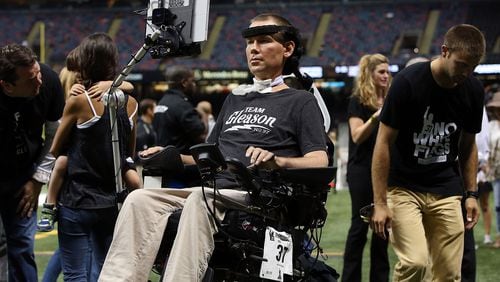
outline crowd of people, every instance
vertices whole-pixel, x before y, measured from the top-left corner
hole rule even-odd
[[[153,155],[168,146],[175,146],[185,166],[196,164],[189,150],[191,146],[205,142],[217,144],[224,157],[236,158],[248,166],[275,168],[302,168],[325,167],[332,163],[326,135],[330,122],[319,93],[310,94],[311,81],[298,70],[304,49],[299,30],[281,15],[264,13],[250,20],[249,27],[242,31],[248,68],[254,78],[253,84],[239,85],[227,97],[216,118],[208,102],[193,103],[196,84],[193,70],[182,66],[168,66],[165,73],[168,89],[158,101],[148,99],[136,100],[133,85],[125,80],[116,90],[124,93],[124,106],[117,109],[116,120],[110,121],[110,109],[102,102],[118,71],[118,50],[112,39],[104,33],[90,34],[68,54],[65,67],[59,76],[46,65],[39,63],[32,50],[19,44],[5,45],[0,50],[0,126],[2,150],[0,162],[0,281],[38,281],[34,252],[35,231],[51,231],[57,221],[59,247],[45,272],[44,281],[54,281],[61,270],[66,281],[147,281],[171,214],[183,210],[166,266],[164,281],[202,281],[214,248],[213,236],[218,230],[215,221],[222,220],[228,207],[248,205],[249,196],[229,172],[220,172],[216,176],[219,193],[216,200],[192,178],[193,171],[171,176],[161,187],[144,188],[136,163],[138,158]],[[486,98],[483,86],[472,74],[485,52],[485,38],[475,26],[461,24],[449,28],[437,57],[408,66],[392,79],[387,58],[380,54],[367,54],[360,58],[359,71],[348,107],[349,153],[347,176],[351,201],[351,223],[345,245],[341,281],[362,281],[362,258],[369,228],[374,232],[371,238],[369,281],[390,281],[389,245],[399,258],[392,275],[394,281],[475,281],[475,263],[473,229],[482,210],[485,220],[485,243],[500,247],[500,91]],[[120,175],[129,194],[121,204],[117,191],[110,123],[118,130]],[[497,233],[493,241],[490,235],[492,217],[488,205],[490,191],[494,191]],[[44,184],[48,184],[48,192],[38,223],[36,216],[39,194]],[[367,223],[360,215],[360,209],[367,206],[373,209]],[[283,78],[294,74],[300,87],[290,87]]]

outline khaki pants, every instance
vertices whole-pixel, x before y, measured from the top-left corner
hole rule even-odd
[[[454,196],[446,197],[429,193],[421,193],[398,187],[393,187],[388,193],[388,205],[393,213],[392,229],[390,233],[390,241],[399,260],[394,269],[393,281],[423,281],[426,276],[426,270],[430,260],[432,272],[432,281],[461,281],[461,264],[463,252],[463,242],[464,224],[461,209],[461,196]]]
[[[136,190],[128,196],[119,214],[112,243],[101,272],[99,281],[147,281],[153,264],[157,254],[169,216],[177,209],[183,209],[179,224],[178,230],[167,265],[166,274],[163,281],[201,281],[207,268],[209,260],[214,248],[213,236],[217,231],[213,218],[207,209],[201,187],[181,189],[171,189],[165,188]],[[221,195],[217,195],[216,214],[220,221],[224,214],[225,207],[238,207],[245,204],[247,200],[247,192],[227,189],[229,190],[219,190]],[[206,196],[208,200],[210,210],[213,211],[213,189],[206,189]]]

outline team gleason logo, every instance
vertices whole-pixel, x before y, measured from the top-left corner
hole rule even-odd
[[[242,110],[233,112],[226,121],[225,124],[229,126],[224,132],[233,131],[244,130],[259,131],[257,132],[267,133],[273,128],[276,121],[276,117],[270,116],[264,113],[266,108],[254,107],[247,107]]]

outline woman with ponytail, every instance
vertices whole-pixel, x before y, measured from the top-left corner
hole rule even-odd
[[[367,240],[367,234],[369,226],[360,216],[359,210],[372,202],[373,196],[371,180],[371,161],[378,128],[378,117],[390,84],[391,77],[387,58],[380,54],[368,54],[361,58],[359,64],[359,72],[355,81],[354,92],[350,100],[348,108],[349,140],[349,152],[347,172],[347,180],[351,197],[352,209],[351,225],[348,235],[344,252],[344,265],[342,275],[342,280],[351,282],[362,281],[361,275],[363,250]],[[369,281],[388,281],[389,273],[389,263],[387,253],[388,242],[378,236],[372,236],[370,252],[371,264]]]

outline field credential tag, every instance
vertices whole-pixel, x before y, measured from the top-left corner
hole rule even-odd
[[[292,261],[293,255],[293,243],[291,234],[284,232],[280,232],[271,227],[267,227],[266,230],[264,246],[264,252],[263,256],[265,260],[261,263],[260,277],[276,281],[283,281],[284,277],[284,274],[293,275],[293,265]]]

